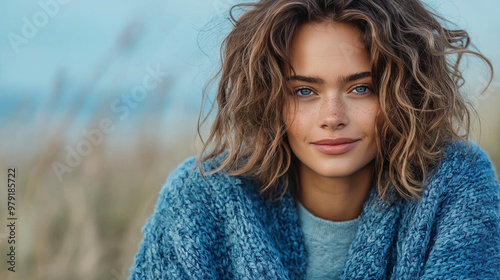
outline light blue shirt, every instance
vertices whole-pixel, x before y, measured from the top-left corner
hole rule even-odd
[[[349,248],[358,225],[358,219],[342,222],[336,222],[319,218],[315,216],[305,208],[302,204],[298,203],[298,211],[305,240],[305,247],[308,254],[307,275],[307,280],[339,279],[348,253]]]

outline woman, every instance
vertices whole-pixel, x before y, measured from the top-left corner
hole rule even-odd
[[[372,0],[360,1],[338,0],[262,0],[255,4],[241,5],[249,8],[237,21],[223,44],[224,54],[217,97],[218,111],[211,133],[199,159],[189,159],[171,174],[161,193],[154,212],[143,229],[144,237],[130,274],[133,279],[500,279],[500,216],[499,187],[494,170],[486,154],[474,144],[467,142],[470,113],[458,90],[463,80],[458,66],[463,54],[471,54],[489,61],[481,55],[468,49],[469,39],[465,31],[445,29],[418,0]]]

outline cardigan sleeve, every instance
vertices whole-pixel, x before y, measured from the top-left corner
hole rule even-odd
[[[134,259],[134,263],[130,271],[130,275],[129,280],[158,279],[188,279],[176,253],[174,242],[172,236],[172,231],[168,226],[176,217],[175,205],[171,196],[176,196],[172,192],[176,184],[183,184],[183,177],[180,173],[181,166],[170,175],[166,183],[162,188],[153,213],[148,219],[144,227],[142,228],[143,238],[139,246],[139,250]]]
[[[495,172],[491,163],[483,150],[478,149],[463,157],[455,157],[454,164],[455,168],[447,170],[452,180],[444,186],[441,195],[441,204],[435,218],[437,222],[432,230],[434,237],[428,254],[422,279],[500,279],[500,210],[499,187]]]
[[[133,266],[130,270],[130,280],[157,279],[187,279],[182,267],[175,253],[174,246],[172,240],[164,228],[161,227],[161,223],[159,223],[159,213],[155,212],[148,220],[148,221],[142,230],[144,237],[141,242],[139,250],[135,257]]]
[[[220,275],[226,274],[229,263],[218,249],[223,248],[220,220],[223,204],[221,198],[207,179],[202,176],[197,167],[197,162],[195,158],[191,158],[177,168],[169,177],[161,191],[153,214],[148,220],[142,231],[144,236],[134,260],[134,264],[130,270],[130,280],[147,279],[220,279]],[[211,175],[207,177],[213,178],[218,175]],[[219,182],[215,178],[211,181]],[[217,262],[218,266],[213,265]]]

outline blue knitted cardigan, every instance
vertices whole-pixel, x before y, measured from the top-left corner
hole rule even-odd
[[[144,237],[130,272],[130,279],[305,279],[307,257],[294,198],[291,191],[287,191],[283,198],[278,201],[265,200],[259,193],[257,183],[248,179],[218,173],[202,178],[195,158],[190,158],[172,173],[161,191],[154,213],[148,220],[143,230]],[[380,202],[377,187],[373,188],[361,214],[358,228],[351,245],[341,279],[500,279],[500,210],[499,187],[494,170],[487,156],[479,147],[471,143],[471,151],[462,143],[456,142],[447,148],[444,159],[429,179],[421,200],[400,200],[389,207]],[[204,170],[213,170],[214,164],[204,163]]]

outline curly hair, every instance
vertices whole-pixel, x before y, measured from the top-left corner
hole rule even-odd
[[[289,186],[290,180],[296,180],[298,163],[285,137],[286,129],[283,120],[285,97],[291,90],[283,73],[287,69],[291,69],[289,62],[291,41],[298,27],[305,23],[340,22],[352,25],[360,31],[369,56],[373,83],[379,97],[380,107],[376,125],[377,147],[374,175],[381,197],[386,200],[419,198],[429,174],[439,163],[449,140],[458,139],[467,142],[471,119],[471,112],[459,90],[464,81],[459,65],[465,53],[476,56],[486,62],[493,72],[491,64],[483,55],[469,48],[470,40],[466,31],[447,29],[440,23],[443,19],[430,11],[418,0],[292,0],[262,0],[256,3],[235,5],[230,12],[235,26],[223,42],[221,49],[222,65],[214,79],[220,77],[217,92],[217,113],[210,133],[200,155],[200,171],[201,162],[225,153],[223,162],[214,172],[223,170],[229,174],[246,176],[258,181],[261,186],[261,193],[270,195],[283,194]],[[245,12],[236,20],[232,15],[234,7],[242,8]]]

